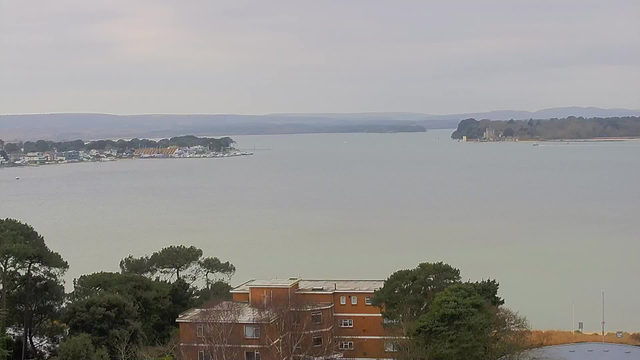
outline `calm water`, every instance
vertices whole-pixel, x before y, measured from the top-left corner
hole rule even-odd
[[[502,143],[488,144],[460,143],[448,139],[450,131],[432,131],[425,134],[353,134],[253,136],[235,136],[240,148],[270,148],[249,158],[137,160],[0,170],[0,217],[13,217],[31,224],[46,237],[47,243],[71,263],[66,282],[86,272],[115,271],[122,256],[148,254],[172,243],[200,246],[206,254],[233,262],[238,268],[233,284],[252,278],[300,276],[310,278],[385,278],[396,269],[412,267],[422,261],[444,261],[460,268],[465,279],[498,278],[507,305],[529,317],[534,328],[571,328],[571,305],[575,301],[576,321],[584,321],[587,332],[600,329],[600,291],[607,290],[607,327],[611,330],[640,330],[640,288],[638,284],[640,244],[640,143],[554,144]]]

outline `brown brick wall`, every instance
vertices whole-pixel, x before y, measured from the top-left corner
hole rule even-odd
[[[380,314],[380,309],[377,307],[365,304],[365,297],[373,297],[373,293],[336,293],[332,296],[334,296],[335,309],[336,313],[357,313],[376,314]],[[340,297],[345,296],[346,300],[346,304],[344,305],[340,304]],[[352,300],[353,296],[357,298],[357,304],[352,306]]]
[[[249,293],[233,293],[233,299],[234,301],[249,302]]]
[[[354,350],[350,351],[344,351],[344,358],[394,358],[397,353],[390,353],[384,351],[384,342],[388,340],[380,339],[343,339],[339,338],[335,340],[338,343],[342,341],[352,341],[354,344]]]
[[[386,332],[382,323],[383,320],[381,316],[335,316],[336,330],[336,336],[385,336]],[[340,327],[340,319],[349,319],[353,320],[353,328],[345,327]]]
[[[256,306],[263,306],[265,297],[268,305],[271,303],[328,305],[326,309],[295,311],[297,315],[305,333],[303,348],[312,355],[320,355],[330,346],[337,351],[344,352],[344,358],[392,358],[397,354],[384,352],[385,338],[388,335],[383,326],[383,319],[380,315],[380,308],[365,304],[365,297],[372,297],[374,293],[352,292],[337,292],[332,294],[296,293],[297,283],[293,289],[271,287],[251,288],[249,293],[234,293],[232,298],[236,301],[249,301]],[[257,350],[261,351],[261,360],[281,360],[282,355],[273,349],[268,347],[272,341],[278,337],[275,328],[277,321],[272,324],[261,324],[261,339],[244,339],[244,324],[237,324],[232,331],[232,335],[229,339],[229,344],[241,346],[264,346],[262,349],[237,347],[239,360],[244,360],[244,350]],[[180,323],[180,339],[183,344],[193,344],[206,343],[196,336],[197,323]],[[186,360],[197,360],[198,346],[183,346]],[[339,341],[353,341],[355,349],[348,351],[338,350]],[[312,345],[312,336],[323,336],[323,347],[315,349]],[[322,322],[318,324],[311,324],[311,314],[317,311],[322,312]],[[341,319],[353,319],[353,328],[341,328],[337,322]],[[340,296],[346,296],[346,305],[340,305]],[[352,305],[352,297],[357,297],[357,305]],[[334,316],[334,314],[349,314],[342,316]]]

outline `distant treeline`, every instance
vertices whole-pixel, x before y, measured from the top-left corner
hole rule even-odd
[[[640,137],[640,117],[620,117],[598,118],[568,117],[560,119],[554,118],[547,120],[536,120],[532,119],[518,121],[514,120],[504,121],[499,121],[467,119],[461,121],[458,125],[457,130],[450,135],[454,139],[460,139],[464,136],[470,139],[477,139],[482,138],[486,128],[494,129],[497,135],[502,133],[504,137],[516,137],[520,139],[550,140],[567,139],[588,139],[606,137]]]
[[[346,124],[348,125],[330,126],[325,128],[319,127],[314,130],[314,132],[323,133],[333,133],[337,132],[346,133],[392,133],[415,132],[426,132],[426,128],[420,125],[404,124]]]
[[[190,135],[174,137],[157,141],[148,139],[140,139],[136,138],[129,140],[99,140],[87,142],[80,140],[56,142],[43,140],[14,143],[6,143],[4,146],[5,151],[9,153],[16,153],[43,152],[55,150],[61,152],[72,151],[108,150],[115,149],[125,151],[130,149],[147,148],[165,148],[171,146],[185,147],[198,146],[203,146],[215,151],[219,151],[229,148],[234,142],[231,138],[227,137],[219,138],[198,137]]]

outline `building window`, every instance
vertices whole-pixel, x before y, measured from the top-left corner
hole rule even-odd
[[[399,342],[395,341],[385,341],[384,344],[385,352],[398,352],[399,350]]]
[[[351,341],[341,341],[339,344],[339,349],[342,350],[354,350],[354,343]]]
[[[339,323],[339,326],[342,327],[353,327],[353,319],[341,319]]]
[[[292,322],[294,326],[300,325],[300,314],[297,312],[296,312],[292,314]]]
[[[313,345],[314,347],[318,347],[322,346],[323,341],[322,336],[314,336],[313,339]]]
[[[365,297],[365,305],[370,305],[368,306],[372,305],[372,297]]]
[[[202,324],[198,324],[197,327],[197,336],[200,337],[204,337],[204,329]]]
[[[398,322],[398,320],[392,319],[391,319],[384,317],[383,320],[383,324],[394,324]]]
[[[245,354],[245,360],[260,360],[261,358],[259,351],[246,351]]]
[[[322,313],[320,312],[313,312],[311,315],[311,319],[313,324],[321,324],[322,322]]]
[[[249,325],[245,325],[244,330],[245,328],[245,338],[255,339],[260,338],[260,328],[259,326]]]
[[[346,305],[346,296],[341,296],[340,299],[340,304],[342,305]]]
[[[352,296],[351,299],[351,304],[353,305],[357,305],[357,296]]]
[[[206,359],[204,357],[204,350],[200,350],[199,352],[198,350],[198,360],[202,360]]]

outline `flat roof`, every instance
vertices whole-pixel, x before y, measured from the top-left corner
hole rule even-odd
[[[241,293],[248,292],[250,287],[282,287],[286,288],[290,287],[299,281],[299,279],[289,278],[291,279],[278,279],[260,280],[252,279],[245,282],[233,288],[230,292]]]
[[[574,344],[551,346],[533,349],[525,353],[525,356],[529,356],[537,360],[625,360],[640,359],[640,347],[619,344],[607,343],[578,343]]]
[[[332,292],[346,292],[355,291],[372,292],[381,288],[384,284],[384,280],[301,280],[299,284],[299,291],[318,291],[317,289],[321,288],[325,291]]]
[[[225,323],[268,323],[272,321],[275,315],[273,311],[260,309],[252,306],[248,303],[244,302],[228,301],[224,301],[210,308],[195,308],[187,310],[179,315],[177,322],[202,322]]]
[[[327,292],[331,293],[336,292],[372,292],[380,288],[384,285],[384,280],[310,280],[289,278],[291,279],[252,280],[250,280],[235,287],[231,292],[234,293],[247,293],[251,287],[289,287],[298,282],[298,292]]]

